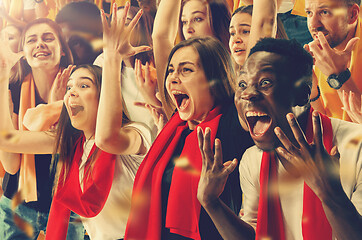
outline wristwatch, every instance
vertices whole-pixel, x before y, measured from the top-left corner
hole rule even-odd
[[[334,89],[340,89],[342,86],[351,76],[350,70],[347,68],[346,70],[337,75],[338,74],[331,74],[327,79],[327,81],[330,87]]]

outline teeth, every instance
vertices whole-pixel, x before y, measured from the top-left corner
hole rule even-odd
[[[246,117],[255,117],[255,116],[259,117],[263,116],[267,116],[267,114],[259,112],[247,112],[246,115]]]
[[[43,53],[37,53],[36,52],[35,57],[45,56],[48,56],[49,54],[50,53],[45,53],[41,52]]]
[[[182,92],[177,90],[173,90],[172,93],[174,95],[175,95],[186,94]]]

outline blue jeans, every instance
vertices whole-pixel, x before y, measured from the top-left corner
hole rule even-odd
[[[39,212],[25,206],[21,204],[16,207],[15,212],[18,216],[24,220],[32,226],[34,234],[32,238],[30,238],[20,229],[15,225],[13,216],[13,212],[11,208],[11,200],[4,196],[1,196],[0,201],[0,240],[27,240],[31,239],[36,240],[41,231],[46,232],[46,227],[48,219],[48,213]],[[70,218],[70,222],[68,227],[67,238],[69,240],[84,240],[84,228],[80,221],[71,221],[80,217],[73,213],[72,213]]]

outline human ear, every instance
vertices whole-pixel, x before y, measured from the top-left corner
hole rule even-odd
[[[359,15],[360,8],[357,4],[353,4],[353,5],[349,7],[348,12],[348,22],[349,24],[353,24],[358,19]]]

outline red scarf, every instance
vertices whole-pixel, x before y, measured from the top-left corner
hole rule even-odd
[[[64,166],[63,166],[60,174],[56,193],[53,199],[48,220],[46,235],[46,239],[59,240],[67,239],[66,238],[70,214],[71,210],[81,216],[89,218],[96,216],[102,209],[108,197],[112,184],[116,158],[116,155],[107,153],[99,149],[96,158],[92,172],[89,177],[84,177],[83,184],[83,192],[81,189],[79,179],[79,167],[83,153],[83,144],[85,140],[84,135],[77,140],[75,147],[75,151],[69,172],[66,177],[65,182],[63,178],[64,170]],[[94,144],[89,155],[91,157],[97,146]],[[86,170],[89,163],[87,161],[85,168]]]
[[[264,152],[262,158],[260,173],[260,194],[257,221],[256,239],[261,239],[264,237],[269,237],[272,239],[285,240],[284,223],[283,216],[279,196],[278,194],[269,194],[269,183],[276,183],[278,179],[277,168],[278,161],[275,157],[273,152]],[[304,184],[303,205],[303,216],[302,227],[303,239],[310,240],[332,240],[332,229],[326,217],[320,200],[305,182]],[[322,122],[323,132],[323,139],[324,145],[327,151],[330,152],[333,146],[333,132],[330,119],[324,115],[320,114]],[[313,139],[312,108],[308,116],[306,132],[306,137],[308,142],[311,143]]]
[[[161,239],[162,220],[161,191],[161,184],[164,171],[172,156],[183,131],[188,128],[187,122],[181,120],[177,112],[170,120],[158,136],[147,154],[138,171],[135,180],[132,197],[132,203],[131,210],[127,225],[125,239],[149,239]],[[170,187],[166,217],[166,228],[169,228],[171,233],[175,233],[189,238],[200,239],[199,226],[199,221],[201,206],[197,198],[197,190],[200,174],[191,174],[175,166],[172,177],[172,182]],[[186,137],[184,147],[180,156],[188,159],[191,165],[196,171],[201,172],[202,164],[202,159],[200,151],[198,147],[197,131],[193,131]],[[221,115],[219,106],[210,111],[205,120],[198,125],[204,129],[209,126],[211,130],[211,142],[214,142]]]

